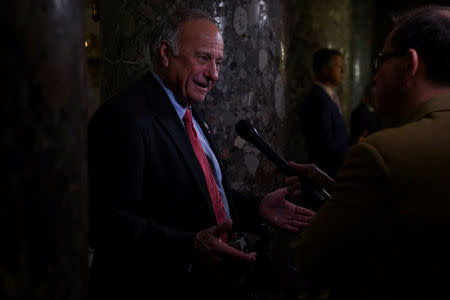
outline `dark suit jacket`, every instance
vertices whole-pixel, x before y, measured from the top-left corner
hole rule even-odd
[[[217,283],[216,277],[205,274],[196,262],[193,250],[195,234],[216,224],[212,206],[203,174],[184,128],[166,93],[150,72],[146,77],[121,95],[106,102],[98,109],[90,121],[88,131],[88,165],[90,209],[89,240],[95,251],[91,270],[90,295],[103,299],[110,297],[129,299],[139,298],[155,294],[160,290],[166,295],[181,291],[187,296],[187,289],[197,290]],[[239,206],[235,203],[225,180],[224,185],[235,230],[247,230],[237,215],[244,215],[249,225],[257,223],[257,200],[239,199]],[[200,115],[194,107],[193,113],[205,134],[224,172],[220,157]]]
[[[337,106],[322,87],[314,85],[304,99],[301,105],[300,116],[301,125],[308,154],[309,161],[315,164],[329,175],[334,178],[338,171],[348,150],[349,142],[345,121]]]
[[[367,105],[361,102],[353,111],[351,115],[351,138],[352,144],[358,143],[359,138],[363,132],[367,130],[369,135],[380,129],[380,123],[375,112],[374,111],[370,111]]]

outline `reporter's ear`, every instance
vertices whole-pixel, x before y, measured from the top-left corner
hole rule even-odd
[[[414,77],[417,73],[419,69],[419,66],[421,62],[419,58],[419,55],[416,50],[411,48],[411,49],[408,50],[407,56],[408,60],[407,69],[407,73],[406,80],[407,80]]]

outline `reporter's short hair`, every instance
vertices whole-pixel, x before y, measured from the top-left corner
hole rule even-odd
[[[427,77],[432,81],[439,84],[450,85],[450,7],[429,5],[414,9],[395,15],[393,19],[394,23],[394,31],[392,35],[391,45],[397,51],[408,51],[408,49],[415,49],[425,64]]]

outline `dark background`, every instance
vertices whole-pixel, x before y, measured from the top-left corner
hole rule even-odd
[[[221,19],[227,50],[227,61],[221,74],[222,80],[207,99],[203,108],[223,151],[222,156],[229,168],[227,172],[234,188],[262,193],[278,186],[281,179],[270,174],[272,165],[249,145],[242,145],[233,130],[234,123],[241,118],[250,118],[274,147],[291,159],[302,161],[305,157],[302,139],[296,127],[297,122],[296,107],[311,82],[310,55],[318,47],[331,46],[343,51],[347,70],[344,85],[340,88],[346,119],[360,99],[363,86],[370,81],[373,57],[382,47],[384,39],[391,29],[390,17],[393,12],[432,2],[427,1],[347,0],[314,1],[310,0],[261,1],[256,0],[204,1],[186,1],[16,0],[2,3],[0,26],[2,30],[0,100],[0,238],[0,299],[59,299],[85,299],[89,260],[86,236],[88,227],[87,212],[85,145],[87,121],[98,106],[149,69],[149,51],[145,49],[152,37],[151,29],[158,18],[177,6],[202,6]],[[233,22],[238,6],[251,12],[251,7],[259,7],[258,21],[249,25],[246,33],[237,34]],[[435,1],[434,4],[450,5],[450,1]]]

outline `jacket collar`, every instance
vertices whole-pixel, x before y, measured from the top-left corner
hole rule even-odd
[[[405,123],[413,122],[423,118],[427,115],[434,112],[441,111],[446,111],[450,110],[450,94],[446,94],[444,95],[436,96],[420,104],[412,114],[407,118]]]
[[[182,155],[191,172],[202,192],[206,203],[214,216],[214,212],[211,203],[208,190],[201,167],[196,157],[190,141],[185,129],[180,120],[177,113],[170,100],[163,88],[157,81],[150,71],[143,79],[149,83],[145,84],[149,104],[154,117],[164,131],[166,131],[168,135],[179,150],[180,155]],[[200,122],[203,131],[203,120],[201,120],[195,108],[192,110],[194,117]],[[209,133],[206,130],[205,135],[210,142],[211,142]],[[215,148],[212,149],[215,153]]]

